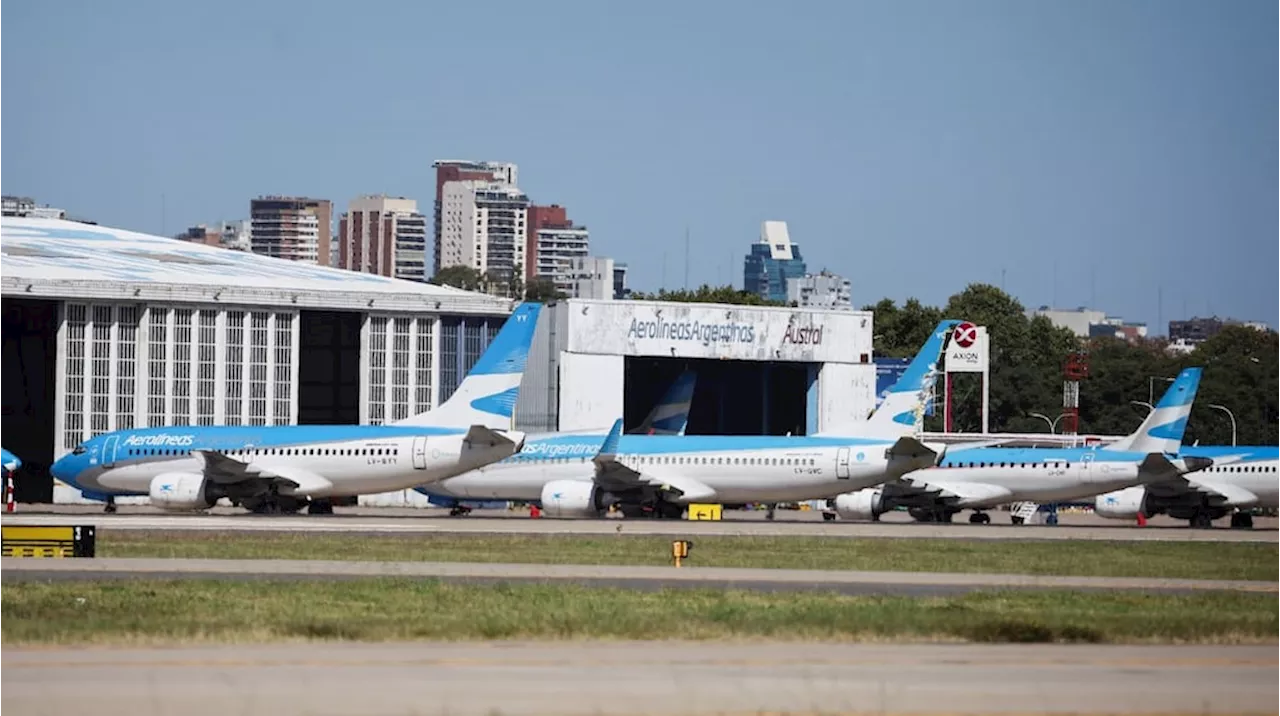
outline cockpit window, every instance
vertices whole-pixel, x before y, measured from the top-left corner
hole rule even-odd
[[[84,454],[87,450],[84,445],[78,445],[73,449],[72,454],[75,455],[79,455]]]

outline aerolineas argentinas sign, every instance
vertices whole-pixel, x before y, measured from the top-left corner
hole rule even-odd
[[[861,355],[870,353],[870,316],[861,312],[813,312],[801,309],[785,310],[747,307],[631,301],[571,303],[565,308],[568,320],[568,351],[591,354],[702,357],[750,360],[786,360],[859,363]]]

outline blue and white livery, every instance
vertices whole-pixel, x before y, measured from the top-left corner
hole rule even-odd
[[[1095,513],[1102,517],[1132,520],[1141,514],[1145,517],[1168,513],[1173,518],[1188,520],[1191,528],[1209,528],[1215,520],[1230,514],[1232,528],[1252,528],[1252,508],[1277,508],[1280,504],[1280,450],[1275,446],[1183,446],[1179,453],[1182,457],[1209,459],[1214,462],[1211,466],[1192,475],[1178,476],[1169,479],[1098,495],[1095,500]]]
[[[525,450],[500,464],[428,487],[473,499],[521,500],[541,503],[546,517],[594,517],[615,506],[625,514],[649,510],[661,516],[678,517],[690,502],[744,503],[749,502],[780,502],[825,498],[935,463],[937,453],[910,436],[917,425],[937,370],[938,360],[950,329],[959,321],[943,321],[870,421],[850,422],[848,432],[843,435],[768,436],[623,435],[620,420],[607,436],[559,435],[530,441]]]
[[[471,472],[436,483],[415,488],[433,504],[451,508],[451,516],[468,514],[473,507],[490,501],[506,501],[506,497],[497,500],[485,490],[485,485],[504,479],[503,474],[530,470],[541,471],[541,462],[574,459],[583,462],[595,455],[606,436],[605,432],[577,431],[569,433],[556,433],[529,436],[521,452]],[[696,385],[696,372],[686,369],[676,380],[638,427],[630,432],[643,435],[684,435]],[[477,496],[482,499],[465,499]]]
[[[455,392],[437,410],[383,426],[240,426],[147,428],[106,433],[90,439],[56,461],[51,470],[54,477],[78,489],[92,500],[127,495],[148,495],[152,505],[171,510],[203,510],[223,498],[257,512],[295,511],[310,503],[312,512],[331,512],[330,498],[398,490],[450,477],[510,456],[524,441],[523,434],[510,430],[513,410],[541,305],[528,302],[517,307]]]
[[[0,465],[6,475],[13,473],[21,466],[22,462],[17,456],[5,449],[0,448]]]
[[[880,514],[904,506],[916,520],[949,522],[960,509],[976,510],[969,521],[984,524],[991,520],[984,511],[1005,504],[1024,501],[1049,503],[1076,500],[1135,485],[1171,479],[1207,467],[1213,461],[1199,457],[1170,457],[1164,453],[1171,439],[1175,450],[1182,437],[1201,376],[1201,368],[1184,369],[1137,432],[1122,441],[1128,448],[1056,448],[950,447],[936,467],[910,473],[878,487],[839,495],[832,503],[836,514],[845,519],[877,520]]]

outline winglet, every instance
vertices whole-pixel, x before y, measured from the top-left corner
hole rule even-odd
[[[603,462],[612,460],[616,454],[621,438],[623,426],[623,419],[617,419],[611,428],[600,448],[595,458],[596,463]]]
[[[7,450],[0,448],[0,460],[3,464],[3,469],[6,473],[15,471],[21,466],[22,462],[17,456]]]

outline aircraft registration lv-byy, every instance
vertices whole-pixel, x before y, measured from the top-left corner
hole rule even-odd
[[[527,436],[524,448],[517,454],[460,476],[414,488],[432,504],[450,508],[451,516],[468,515],[473,508],[495,500],[492,493],[494,484],[501,484],[505,472],[539,470],[537,465],[583,463],[597,452],[607,430],[584,430]],[[630,432],[642,435],[684,435],[696,384],[696,372],[687,368],[677,378],[640,425]],[[519,499],[506,497],[502,500]]]
[[[1176,456],[1199,384],[1201,368],[1183,369],[1160,401],[1135,433],[1105,447],[1053,448],[951,447],[937,466],[913,472],[877,487],[839,495],[832,501],[836,514],[847,520],[875,520],[885,512],[904,506],[919,521],[947,522],[962,509],[975,510],[969,521],[980,525],[991,522],[985,510],[1019,501],[1060,502],[1080,499],[1140,484],[1159,482],[1209,467],[1214,461],[1201,456]]]
[[[56,461],[51,470],[54,477],[78,489],[89,499],[107,500],[116,496],[147,495],[153,505],[169,510],[203,510],[224,498],[255,512],[290,512],[309,506],[312,513],[332,512],[331,498],[405,489],[453,476],[502,459],[520,450],[525,435],[511,429],[512,417],[541,305],[526,302],[518,306],[450,398],[436,409],[387,425],[192,426],[123,430],[95,436]]]
[[[782,502],[826,498],[852,488],[873,485],[900,474],[934,464],[939,453],[910,436],[922,422],[926,399],[937,375],[937,364],[948,333],[958,321],[942,321],[871,418],[849,423],[845,435],[785,436],[711,436],[623,434],[620,420],[607,435],[555,435],[531,441],[524,450],[498,465],[433,485],[476,499],[520,500],[540,503],[546,517],[594,517],[615,506],[625,515],[640,513],[678,519],[688,503]]]
[[[1132,520],[1140,514],[1146,517],[1162,514],[1189,521],[1192,528],[1209,528],[1215,520],[1230,514],[1232,528],[1253,528],[1253,519],[1249,510],[1256,508],[1275,508],[1280,506],[1280,450],[1275,446],[1182,446],[1178,455],[1188,458],[1205,458],[1213,460],[1213,465],[1192,475],[1183,475],[1099,495],[1095,499],[1095,512],[1101,517]]]

